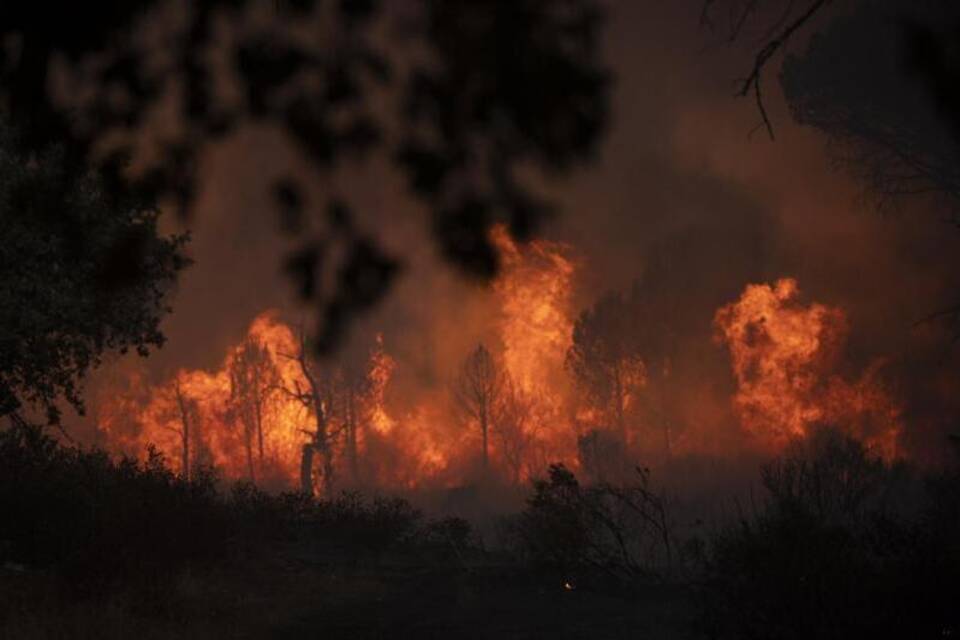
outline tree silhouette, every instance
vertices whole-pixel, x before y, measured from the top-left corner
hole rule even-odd
[[[253,449],[255,439],[257,452],[257,464],[262,467],[264,460],[264,418],[270,398],[280,383],[280,374],[268,349],[253,337],[248,337],[235,351],[229,365],[230,389],[230,407],[235,416],[239,418],[244,430],[244,443],[247,455],[248,471],[251,481],[255,480],[255,469]]]
[[[332,412],[334,405],[334,380],[332,375],[320,370],[316,362],[312,359],[305,332],[302,326],[299,331],[298,351],[294,354],[280,354],[297,362],[301,374],[306,384],[302,387],[299,381],[293,381],[293,387],[281,386],[280,389],[301,403],[310,413],[313,423],[313,430],[303,430],[309,441],[302,445],[300,483],[301,492],[307,495],[314,495],[314,457],[318,452],[321,458],[323,491],[328,498],[334,494],[334,451],[335,439],[339,434],[339,430],[333,429]]]
[[[960,148],[951,124],[959,118],[956,108],[946,114],[938,113],[938,98],[923,79],[923,73],[935,62],[928,57],[937,55],[938,43],[955,35],[954,28],[960,24],[960,8],[951,3],[867,2],[855,12],[835,20],[812,40],[806,53],[786,58],[781,78],[785,94],[797,122],[817,128],[831,138],[833,156],[863,180],[871,190],[885,200],[918,194],[930,193],[944,196],[952,209],[956,210],[960,189]]]
[[[474,421],[480,430],[482,439],[482,462],[484,471],[489,468],[488,440],[491,427],[496,422],[496,413],[505,389],[505,376],[491,354],[483,344],[479,344],[463,362],[453,385],[453,396],[456,406],[468,420]]]
[[[626,413],[631,396],[635,396],[644,382],[645,368],[635,340],[635,327],[644,319],[634,317],[630,306],[621,294],[611,293],[601,298],[593,307],[582,312],[574,326],[572,344],[567,354],[566,364],[589,406],[599,411],[603,421],[616,432],[621,441],[626,441]]]
[[[338,368],[337,377],[337,403],[341,421],[345,435],[345,452],[351,479],[356,485],[361,479],[359,452],[359,434],[366,416],[366,404],[369,399],[368,395],[372,388],[368,368],[353,362],[342,363]]]
[[[171,396],[172,404],[170,413],[163,424],[163,428],[176,434],[180,440],[181,456],[181,474],[182,478],[189,481],[191,477],[191,470],[196,454],[190,450],[193,442],[200,443],[198,407],[197,400],[190,397],[183,388],[179,376],[175,376],[170,384],[168,391]]]
[[[510,474],[510,480],[518,485],[524,480],[523,472],[525,468],[530,472],[534,471],[531,467],[531,460],[536,444],[536,431],[541,426],[533,414],[534,406],[532,399],[507,376],[505,375],[491,426],[491,430],[498,443],[498,450]]]
[[[61,397],[82,414],[82,377],[99,364],[105,351],[134,349],[143,356],[163,343],[159,320],[167,312],[166,293],[187,261],[182,252],[186,236],[161,236],[157,229],[158,212],[149,202],[135,197],[118,197],[110,191],[102,172],[70,170],[66,150],[50,146],[29,154],[19,151],[15,139],[20,135],[0,120],[0,272],[4,273],[0,283],[0,415],[19,418],[24,409],[44,411],[48,422],[59,423],[61,412],[56,403]]]
[[[785,51],[786,47],[832,4],[843,4],[829,0],[771,0],[764,2],[757,0],[704,0],[701,13],[701,25],[713,32],[719,31],[726,42],[731,43],[741,40],[760,42],[755,51],[752,65],[745,76],[738,81],[736,96],[741,97],[753,97],[762,120],[762,124],[771,139],[775,138],[774,128],[765,108],[762,85],[765,72],[774,58]]]
[[[902,2],[865,2],[851,13],[835,20],[812,40],[806,52],[785,59],[781,79],[785,94],[797,122],[815,127],[829,138],[832,157],[866,185],[868,192],[876,196],[881,206],[899,204],[906,197],[924,196],[948,213],[955,225],[960,223],[960,88],[960,63],[955,44],[960,21],[960,7],[954,3],[930,2]],[[942,318],[956,325],[960,308],[954,303],[921,319],[925,321]]]
[[[552,207],[519,176],[533,170],[562,175],[591,156],[606,122],[608,74],[599,57],[600,9],[594,0],[416,0],[408,3],[221,0],[194,3],[154,0],[84,4],[53,0],[37,3],[2,3],[0,18],[0,60],[0,98],[5,113],[21,130],[17,147],[29,152],[55,141],[65,146],[70,171],[83,171],[94,162],[107,174],[109,194],[137,194],[148,202],[170,201],[183,212],[190,211],[198,190],[197,169],[203,151],[245,126],[271,126],[289,140],[329,186],[344,168],[363,172],[362,160],[384,160],[404,175],[414,198],[428,213],[428,226],[444,256],[468,275],[490,278],[498,265],[487,231],[500,221],[521,241],[532,236]],[[302,297],[320,306],[317,348],[331,350],[352,317],[369,309],[385,295],[402,262],[379,246],[371,230],[358,226],[349,199],[331,185],[320,204],[307,201],[301,178],[278,176],[271,186],[285,227],[300,238],[300,246],[285,261]]]

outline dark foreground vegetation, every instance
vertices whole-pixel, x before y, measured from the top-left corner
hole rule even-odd
[[[322,502],[296,494],[272,495],[245,483],[226,489],[211,472],[183,482],[154,453],[144,463],[62,446],[37,429],[23,426],[0,433],[0,638],[339,638],[613,638],[658,637],[768,638],[947,637],[960,631],[955,595],[960,568],[960,477],[955,470],[923,476],[917,470],[872,459],[858,443],[828,430],[792,448],[762,471],[764,494],[706,533],[686,525],[689,516],[652,486],[645,468],[620,481],[585,485],[559,464],[534,484],[522,512],[503,519],[485,537],[459,517],[429,518],[403,499],[346,494]]]

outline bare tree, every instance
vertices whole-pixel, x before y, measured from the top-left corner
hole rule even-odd
[[[464,360],[453,386],[453,395],[457,408],[470,420],[476,422],[480,429],[482,437],[482,461],[484,470],[489,468],[489,449],[488,442],[490,429],[493,422],[496,408],[501,399],[504,388],[504,376],[491,354],[483,344],[479,344],[475,350]]]
[[[238,417],[243,427],[249,477],[251,481],[255,481],[254,440],[256,441],[258,463],[262,467],[264,459],[264,416],[270,397],[275,391],[280,382],[279,372],[268,349],[254,338],[250,337],[243,342],[234,354],[229,366],[230,386],[230,406],[232,413]]]
[[[345,455],[351,479],[354,483],[358,483],[361,477],[359,456],[359,434],[367,414],[371,392],[373,387],[370,376],[369,363],[356,361],[359,359],[342,359],[335,374],[335,386],[334,390],[335,410],[345,436]]]
[[[523,481],[523,472],[525,465],[529,467],[529,459],[536,440],[536,425],[533,420],[533,403],[531,398],[508,377],[504,375],[500,397],[494,409],[494,415],[492,423],[492,431],[498,442],[501,456],[509,471],[512,483],[519,484]]]
[[[185,480],[189,480],[191,476],[191,441],[198,439],[199,434],[195,433],[197,426],[197,401],[187,395],[183,387],[179,376],[175,376],[171,384],[170,391],[173,401],[173,418],[175,426],[168,422],[163,426],[166,430],[171,431],[179,436],[181,447],[181,475]]]
[[[313,476],[314,456],[319,453],[321,459],[323,480],[323,493],[329,497],[333,494],[334,480],[334,443],[339,431],[332,428],[331,414],[334,403],[334,381],[332,376],[320,371],[317,365],[311,358],[304,330],[301,326],[299,332],[298,351],[294,354],[280,354],[297,362],[301,374],[306,384],[302,387],[299,381],[293,381],[293,388],[281,384],[281,390],[301,403],[311,414],[313,421],[313,430],[303,430],[309,439],[302,447],[300,483],[302,492],[310,495],[314,495],[314,480]]]

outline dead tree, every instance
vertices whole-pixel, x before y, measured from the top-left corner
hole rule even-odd
[[[293,381],[293,387],[278,386],[283,392],[300,402],[313,416],[313,430],[303,430],[309,439],[302,447],[300,482],[302,492],[309,495],[314,495],[314,480],[313,476],[314,456],[319,454],[321,458],[324,494],[329,497],[333,494],[334,476],[334,442],[341,429],[333,429],[331,417],[334,404],[334,381],[332,376],[324,375],[316,367],[309,356],[305,333],[301,327],[297,354],[281,354],[297,363],[305,385],[301,385],[300,381]]]
[[[164,428],[178,435],[181,445],[181,476],[189,482],[191,475],[191,439],[196,437],[192,428],[196,412],[196,401],[188,396],[182,386],[179,376],[173,378],[171,390],[174,403],[172,418],[179,422],[179,426],[164,425]]]
[[[482,439],[482,462],[484,471],[488,469],[489,448],[488,443],[490,427],[494,420],[494,413],[503,393],[504,385],[504,377],[497,364],[484,345],[480,344],[463,362],[453,386],[453,396],[457,407],[467,418],[476,422],[480,428]]]

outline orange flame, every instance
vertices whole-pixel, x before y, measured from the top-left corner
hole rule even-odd
[[[895,456],[897,435],[900,431],[900,409],[883,387],[879,379],[880,361],[869,367],[859,380],[851,382],[832,372],[838,360],[848,327],[846,317],[842,310],[816,303],[805,306],[796,301],[799,293],[797,282],[791,278],[782,278],[772,286],[764,284],[748,285],[738,301],[721,308],[716,314],[717,340],[727,343],[738,388],[733,400],[734,408],[744,428],[766,449],[779,449],[791,439],[806,436],[814,425],[823,424],[845,429],[888,458]]]
[[[150,389],[139,383],[137,394],[118,394],[98,407],[98,427],[111,449],[138,454],[151,442],[165,454],[174,469],[189,476],[192,467],[212,465],[230,479],[247,478],[264,485],[291,488],[297,486],[304,445],[310,442],[316,409],[303,399],[310,385],[296,357],[302,345],[292,329],[278,319],[276,312],[266,311],[254,319],[242,341],[230,349],[215,372],[180,370],[166,384]],[[575,268],[567,248],[550,242],[534,242],[519,248],[500,226],[492,231],[494,240],[502,255],[503,271],[492,287],[501,312],[493,328],[501,339],[503,365],[530,411],[513,440],[494,440],[491,450],[506,455],[507,444],[522,441],[523,471],[509,474],[524,478],[545,466],[548,456],[570,455],[572,448],[562,426],[561,400],[566,390],[562,363],[570,342],[572,323],[571,290]],[[477,454],[472,432],[467,434],[451,415],[447,398],[442,391],[425,391],[415,406],[399,411],[391,407],[389,387],[400,366],[387,350],[381,334],[371,350],[360,383],[351,388],[348,412],[342,385],[350,384],[335,366],[318,366],[315,377],[330,388],[330,400],[320,410],[329,414],[337,477],[349,479],[345,430],[348,419],[356,423],[355,448],[363,471],[350,480],[368,485],[413,487],[427,483],[455,484],[463,481],[463,474]],[[262,349],[263,376],[273,376],[273,382],[257,386],[256,411],[252,411],[239,386],[244,379],[237,369]]]
[[[130,452],[134,443],[140,450],[151,442],[166,455],[174,469],[190,474],[190,466],[212,465],[231,478],[249,477],[275,484],[290,484],[296,476],[297,468],[289,462],[298,456],[303,439],[301,431],[308,419],[302,404],[280,394],[280,380],[292,385],[299,382],[300,375],[295,363],[286,356],[296,351],[297,342],[290,328],[277,320],[274,313],[266,312],[255,318],[248,331],[244,343],[251,342],[265,348],[268,363],[280,373],[277,386],[259,389],[264,398],[262,410],[263,452],[257,451],[252,465],[246,448],[257,445],[250,440],[234,409],[237,400],[231,397],[232,387],[230,374],[240,354],[241,344],[229,350],[220,368],[214,372],[180,370],[165,384],[152,390],[147,401],[134,413],[139,427],[133,434],[115,429],[115,422],[103,417],[117,412],[117,407],[131,410],[129,397],[119,396],[113,403],[101,403],[98,424],[109,442],[127,444],[121,449]]]
[[[506,372],[527,405],[530,415],[519,434],[531,460],[520,476],[524,479],[543,470],[545,460],[565,460],[568,465],[576,466],[575,438],[565,414],[564,402],[570,395],[570,383],[565,371],[564,362],[571,344],[574,319],[572,292],[577,266],[571,247],[555,242],[534,241],[521,248],[510,237],[503,226],[493,228],[492,239],[500,253],[502,271],[493,287],[502,310],[498,327],[503,346],[503,361]]]

